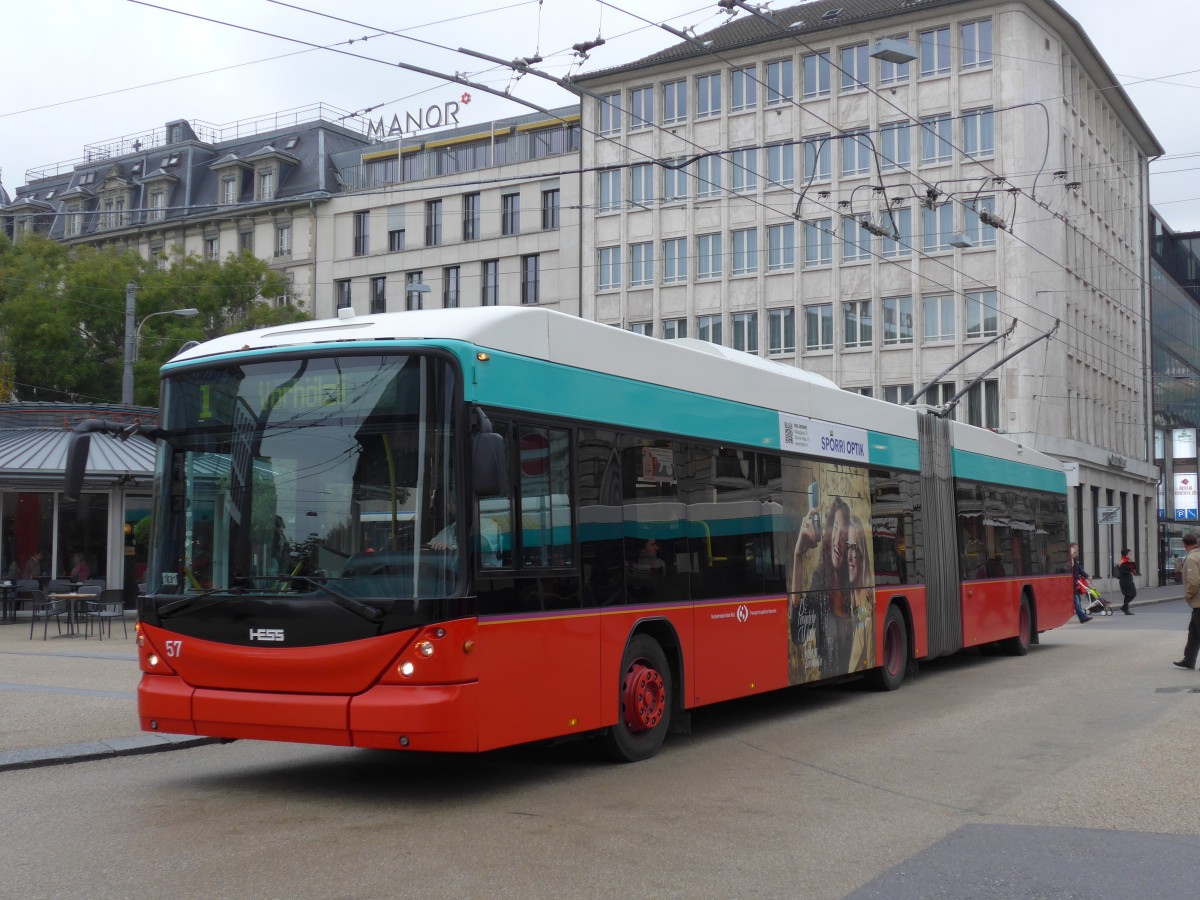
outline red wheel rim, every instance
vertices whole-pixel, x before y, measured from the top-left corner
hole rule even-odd
[[[627,669],[622,689],[622,703],[624,724],[631,733],[640,734],[650,731],[662,720],[664,714],[665,686],[662,676],[644,660],[637,660]]]
[[[894,621],[889,621],[885,631],[883,643],[884,668],[890,676],[896,676],[900,673],[903,660],[903,641],[899,624]]]

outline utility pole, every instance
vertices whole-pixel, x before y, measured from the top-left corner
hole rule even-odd
[[[125,300],[124,358],[122,380],[121,403],[127,405],[133,405],[133,372],[135,329],[135,305],[137,285],[133,282],[129,282],[126,287]]]

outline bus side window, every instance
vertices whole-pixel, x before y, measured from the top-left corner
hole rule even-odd
[[[572,501],[571,488],[571,436],[568,430],[555,428],[519,426],[520,509],[522,565],[526,567],[559,567],[573,565]]]

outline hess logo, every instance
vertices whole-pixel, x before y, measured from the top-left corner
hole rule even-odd
[[[249,640],[254,641],[277,642],[281,642],[285,640],[284,629],[264,628],[251,628],[249,631]]]

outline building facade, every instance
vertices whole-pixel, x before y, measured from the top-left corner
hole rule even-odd
[[[583,142],[584,205],[595,213],[583,222],[584,316],[661,337],[697,336],[827,375],[845,388],[902,403],[932,381],[921,400],[937,407],[963,395],[950,414],[1065,460],[1073,487],[1072,528],[1090,572],[1107,575],[1114,551],[1095,521],[1119,508],[1129,544],[1144,558],[1156,553],[1153,497],[1158,476],[1151,457],[1147,232],[1148,158],[1163,151],[1077,23],[1055,3],[964,0],[819,0],[761,15],[741,12],[726,25],[633,63],[582,78],[582,121],[597,137]],[[1051,336],[1001,364],[1006,355],[1054,328]]]

